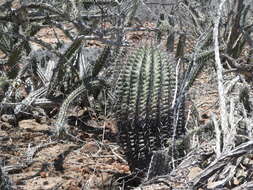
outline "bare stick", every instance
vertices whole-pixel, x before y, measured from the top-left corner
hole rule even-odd
[[[220,58],[219,47],[219,43],[218,38],[219,32],[218,32],[221,13],[223,5],[226,1],[227,0],[222,0],[218,8],[217,15],[215,19],[214,20],[214,25],[213,34],[214,44],[215,56],[215,60],[217,67],[218,88],[219,98],[220,109],[221,121],[221,125],[223,133],[226,134],[227,131],[228,133],[228,114],[226,108],[226,103],[224,86],[223,77],[222,71],[223,69]],[[226,141],[227,142],[228,142],[227,139],[229,135],[225,135],[224,140],[225,144],[224,145],[224,151],[226,151],[227,147]]]
[[[221,133],[217,119],[216,115],[214,114],[212,114],[212,119],[215,127],[215,131],[216,135],[215,134],[216,138],[216,150],[215,148],[216,155],[218,158],[221,154]]]

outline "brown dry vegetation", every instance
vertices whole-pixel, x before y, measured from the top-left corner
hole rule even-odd
[[[253,175],[252,136],[250,128],[252,120],[252,110],[248,112],[245,97],[252,97],[252,70],[246,70],[243,65],[248,64],[250,68],[252,63],[248,61],[253,47],[249,41],[253,40],[252,32],[248,32],[251,39],[241,37],[247,32],[238,30],[239,35],[238,39],[234,39],[234,46],[242,40],[244,45],[238,57],[229,54],[227,49],[221,49],[222,56],[224,87],[226,94],[226,107],[222,108],[217,77],[217,66],[213,55],[212,63],[204,65],[187,94],[188,96],[186,103],[186,124],[187,132],[185,139],[187,144],[186,157],[180,158],[182,162],[173,169],[171,173],[148,180],[136,178],[135,173],[131,172],[123,150],[119,145],[117,121],[108,110],[98,111],[91,106],[87,106],[81,101],[74,102],[67,110],[65,126],[69,134],[64,137],[57,137],[52,132],[57,130],[55,124],[63,101],[76,87],[75,79],[67,94],[62,92],[56,93],[61,99],[60,103],[56,101],[50,107],[41,111],[39,106],[29,105],[32,109],[24,112],[21,118],[16,118],[12,111],[0,109],[0,181],[0,189],[3,181],[9,181],[6,189],[27,190],[54,190],[58,189],[67,190],[125,190],[129,189],[142,190],[152,189],[156,190],[179,189],[248,189],[252,188]],[[47,49],[39,40],[56,49],[58,43],[71,44],[72,40],[66,36],[62,30],[52,24],[52,26],[43,27],[33,36],[35,40],[27,39],[34,50]],[[125,33],[125,40],[134,48],[146,45],[154,45],[156,40],[157,22],[145,22],[140,26],[136,23],[131,23],[130,28],[144,28],[146,31],[129,31]],[[184,53],[178,57],[183,58],[195,51],[199,38],[193,35],[193,30],[188,29],[187,38],[184,45]],[[89,48],[96,47],[102,48],[106,46],[105,39],[115,43],[113,35],[109,35],[101,40],[96,38],[82,41],[82,45]],[[219,113],[221,109],[227,110],[229,117],[229,130],[225,131],[220,120],[224,116]],[[26,99],[30,92],[23,84],[15,88],[22,100]],[[21,70],[23,65],[18,62],[12,65],[4,64],[0,68],[7,73],[16,69],[17,65]],[[83,35],[86,31],[78,31],[72,23],[64,23],[65,28],[76,34]],[[157,47],[166,50],[167,34],[163,34],[161,42]],[[175,25],[172,31],[181,36],[181,29],[187,30],[188,25],[183,27]],[[102,21],[98,28],[109,29],[113,25]],[[11,53],[5,58],[6,54],[0,50],[0,60],[7,61]],[[22,7],[17,0],[12,3],[12,8],[16,10]],[[8,95],[6,90],[0,89],[0,98]],[[225,139],[230,135],[233,139],[231,144],[227,145]],[[230,39],[224,40],[221,36],[220,41],[222,45],[226,45]],[[174,43],[175,49],[181,45],[177,37]],[[253,107],[252,98],[248,100],[249,108]],[[234,22],[231,21],[230,33]],[[19,57],[30,57],[23,54]],[[206,34],[210,31],[202,31]],[[0,5],[4,3],[0,0]]]

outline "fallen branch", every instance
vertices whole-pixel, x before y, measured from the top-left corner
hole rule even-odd
[[[229,130],[228,115],[226,106],[226,102],[224,86],[223,74],[222,73],[223,69],[220,58],[219,45],[218,37],[219,35],[219,24],[221,16],[222,8],[226,0],[222,0],[218,8],[217,15],[214,21],[213,38],[214,42],[215,60],[217,68],[218,91],[219,97],[220,110],[221,120],[221,124],[222,132],[224,136],[224,143],[223,151],[228,151],[230,143],[227,138],[228,138],[229,135],[224,135],[227,134],[228,134]]]

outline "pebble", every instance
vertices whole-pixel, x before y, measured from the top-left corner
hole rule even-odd
[[[4,113],[1,117],[1,120],[8,123],[12,124],[15,123],[16,119],[15,115],[5,114]]]

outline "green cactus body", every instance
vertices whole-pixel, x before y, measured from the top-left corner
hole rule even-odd
[[[158,49],[150,47],[146,47],[142,48],[139,48],[130,55],[124,68],[119,78],[116,91],[118,102],[116,106],[116,110],[118,121],[119,137],[129,163],[131,170],[141,169],[145,169],[149,162],[152,151],[159,150],[165,146],[167,140],[173,136],[173,106],[172,104],[175,92],[176,82],[176,65],[170,63],[166,54]],[[176,136],[184,133],[184,122],[183,118],[184,114],[179,114],[180,119],[178,129],[176,132]],[[183,105],[181,109],[183,113]]]

